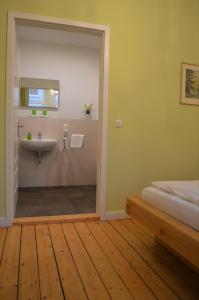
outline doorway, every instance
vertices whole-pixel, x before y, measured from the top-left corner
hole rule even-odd
[[[7,139],[6,148],[7,146],[6,173],[6,192],[7,214],[7,220],[11,223],[15,214],[18,195],[18,169],[19,157],[18,152],[19,148],[17,136],[19,135],[18,119],[16,114],[17,108],[17,92],[19,89],[16,78],[16,65],[17,61],[16,52],[16,26],[28,26],[39,30],[43,29],[54,30],[58,32],[69,32],[73,34],[96,36],[100,37],[100,56],[99,89],[98,130],[97,153],[97,172],[96,181],[97,185],[96,196],[96,215],[103,219],[105,212],[105,199],[106,189],[105,185],[106,179],[106,154],[107,132],[107,110],[108,88],[108,40],[109,30],[107,26],[98,25],[79,22],[68,21],[60,19],[36,16],[19,13],[9,13],[8,32],[8,48],[7,52],[8,56],[7,67],[7,122],[6,135]],[[46,194],[55,195],[55,199],[57,194],[67,193],[71,188],[71,186],[63,187],[53,187],[52,184],[50,190],[46,191]],[[95,194],[95,185],[90,186],[76,187],[76,194],[86,193]],[[28,191],[30,194],[34,191],[19,189],[20,198],[27,197]],[[40,187],[39,191],[36,186],[34,192],[45,195],[44,187]],[[64,128],[67,127],[67,135],[71,125],[63,123],[63,138],[64,136]],[[59,215],[62,213],[55,210],[52,215]],[[71,212],[75,214],[83,213],[83,210]],[[44,211],[42,214],[47,215]],[[15,89],[15,93],[11,92]],[[72,198],[75,193],[72,193]],[[66,213],[63,211],[62,215]],[[61,141],[61,147],[63,146]],[[51,114],[53,113],[49,110]]]

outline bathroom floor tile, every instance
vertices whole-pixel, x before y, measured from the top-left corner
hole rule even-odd
[[[53,187],[19,188],[18,200],[15,217],[24,217],[41,216],[45,216],[69,214],[92,213],[96,211],[96,185],[88,186],[75,186]]]

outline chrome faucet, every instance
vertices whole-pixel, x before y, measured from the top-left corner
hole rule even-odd
[[[42,136],[42,133],[40,131],[38,134],[38,140],[41,140]]]

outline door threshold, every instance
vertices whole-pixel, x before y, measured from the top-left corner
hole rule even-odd
[[[95,213],[88,213],[86,214],[78,214],[64,215],[46,216],[32,217],[28,217],[14,218],[13,221],[13,225],[22,225],[41,224],[57,223],[74,222],[79,222],[84,221],[82,222],[89,221],[96,221],[100,220],[100,217]]]

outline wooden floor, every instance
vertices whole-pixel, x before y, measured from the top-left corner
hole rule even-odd
[[[116,299],[120,300],[127,299],[189,299],[199,299],[199,276],[190,269],[174,256],[153,241],[152,237],[141,228],[130,220],[101,222],[98,221],[84,222],[13,226],[8,229],[0,227],[0,300],[7,299],[11,300],[20,299],[32,300],[47,299],[57,300],[62,299],[90,299],[97,300]]]

